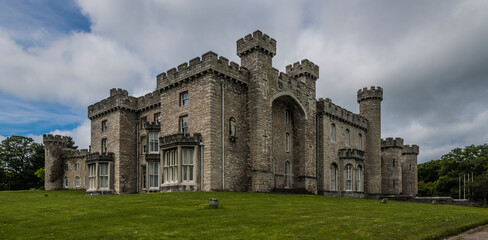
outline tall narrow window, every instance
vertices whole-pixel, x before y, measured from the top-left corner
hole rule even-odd
[[[289,110],[287,110],[289,109],[285,110],[285,124],[288,125],[291,123],[291,114]]]
[[[346,129],[345,134],[345,144],[346,146],[350,146],[350,133],[349,129]]]
[[[64,177],[64,187],[67,188],[68,188],[68,177]]]
[[[68,164],[65,164],[64,166],[64,170],[65,172],[68,171]]]
[[[99,187],[102,189],[108,189],[109,185],[109,174],[108,163],[100,163],[99,166]]]
[[[142,166],[142,188],[145,189],[147,188],[147,168],[146,166]]]
[[[285,170],[284,168],[285,172],[284,174],[285,180],[285,188],[290,188],[291,186],[291,165],[289,161],[285,161]]]
[[[362,135],[360,132],[358,135],[358,148],[361,149],[362,149]]]
[[[102,132],[103,132],[107,131],[108,127],[107,120],[103,120],[105,121],[102,121]]]
[[[392,160],[392,166],[395,167],[396,167],[396,160],[394,157]]]
[[[156,132],[150,132],[149,135],[149,141],[150,147],[149,152],[152,153],[157,153],[159,151],[158,148],[159,144],[158,140],[158,133]]]
[[[184,134],[187,134],[188,132],[188,116],[181,116],[180,119],[180,132]]]
[[[141,137],[141,142],[142,150],[141,148],[142,153],[147,153],[147,139],[144,135],[144,137]]]
[[[336,141],[336,127],[334,123],[332,123],[330,129],[330,140],[334,142]]]
[[[75,178],[75,187],[78,188],[80,187],[80,178],[81,177],[77,176]]]
[[[154,122],[158,124],[162,123],[161,122],[161,113],[157,113],[155,114],[154,115]]]
[[[79,163],[76,163],[75,166],[75,171],[79,171]]]
[[[287,133],[285,135],[285,149],[286,153],[289,153],[290,151],[290,135],[291,134]]]
[[[337,180],[336,182],[337,176],[337,166],[334,164],[332,164],[330,168],[331,173],[330,186],[331,191],[337,191]]]
[[[107,138],[103,138],[102,141],[102,153],[105,153],[103,154],[107,153],[108,149],[108,143]]]
[[[183,148],[181,149],[182,159],[182,180],[185,181],[193,181],[194,179],[194,166],[193,155],[194,149],[192,148]]]
[[[157,162],[149,162],[149,183],[150,181],[149,187],[152,188],[157,188],[159,187],[158,182],[159,184],[159,163]]]
[[[236,121],[234,117],[231,117],[229,120],[229,132],[231,141],[236,140]]]
[[[96,164],[90,164],[88,165],[89,175],[89,189],[91,190],[96,189]]]
[[[188,105],[188,91],[187,91],[180,93],[180,106],[183,106]]]
[[[346,166],[346,191],[352,191],[352,164],[351,166],[350,164]]]
[[[361,183],[362,179],[362,166],[360,165],[357,166],[356,175],[356,191],[361,191],[362,187],[361,189],[362,181]]]
[[[176,182],[177,180],[177,163],[178,165],[177,158],[176,148],[165,152],[163,162],[163,167],[164,183],[169,183]]]
[[[147,122],[147,117],[143,117],[142,119],[141,117],[141,128],[144,128],[146,126]]]

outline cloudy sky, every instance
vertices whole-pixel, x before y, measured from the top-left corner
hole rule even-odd
[[[488,0],[455,1],[322,1],[264,1],[260,0],[244,1],[180,1],[148,0],[144,1],[118,0],[57,1],[53,0],[0,0],[0,140],[11,135],[29,136],[41,142],[43,133],[71,135],[80,147],[88,148],[90,122],[87,118],[87,106],[107,97],[111,87],[125,88],[136,97],[156,89],[156,75],[211,50],[236,62],[240,62],[236,54],[236,40],[258,29],[277,39],[277,54],[274,58],[274,66],[283,72],[286,65],[306,58],[320,66],[320,78],[317,82],[317,97],[331,98],[333,102],[357,113],[356,93],[358,89],[372,85],[384,87],[384,98],[382,105],[382,137],[403,137],[406,144],[418,144],[421,149],[419,163],[435,159],[457,147],[488,143]]]

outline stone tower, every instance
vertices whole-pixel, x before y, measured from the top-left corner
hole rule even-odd
[[[381,162],[382,170],[381,176],[382,178],[382,189],[381,193],[384,195],[398,195],[402,193],[402,185],[403,187],[402,178],[402,163],[403,139],[399,138],[388,138],[381,141],[381,156],[382,164]]]
[[[66,136],[62,136],[58,135],[44,134],[43,137],[43,142],[45,149],[45,190],[59,190],[63,189],[63,185],[64,163],[64,149],[68,139]]]
[[[402,174],[403,194],[410,196],[417,196],[418,192],[417,157],[419,153],[419,146],[415,145],[404,145],[402,153]]]
[[[273,75],[272,66],[272,59],[276,53],[276,41],[260,31],[255,31],[252,35],[250,34],[237,41],[237,54],[241,59],[241,65],[249,70],[250,75],[248,88],[249,124],[249,148],[250,178],[251,176],[250,190],[256,192],[266,192],[271,190],[274,186],[274,178],[272,170],[272,164],[270,160],[270,142],[266,139],[271,139],[269,134],[271,129],[271,108],[269,98],[270,77]]]
[[[360,89],[357,94],[357,100],[360,106],[360,115],[368,120],[368,130],[366,136],[366,142],[365,147],[366,151],[365,156],[365,191],[372,196],[379,196],[381,193],[381,122],[381,102],[383,98],[383,91],[381,87],[376,87],[372,86],[370,89],[366,88]]]

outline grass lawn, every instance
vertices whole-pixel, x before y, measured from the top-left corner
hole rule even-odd
[[[0,239],[240,239],[437,239],[477,225],[488,223],[488,209],[442,205],[437,205],[391,201],[383,205],[380,200],[339,198],[318,196],[223,192],[165,193],[101,196],[85,196],[83,191],[11,191],[0,193]],[[208,207],[208,198],[218,198],[223,208],[213,209]]]

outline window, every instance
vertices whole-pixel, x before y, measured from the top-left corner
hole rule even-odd
[[[180,132],[184,134],[186,134],[188,131],[188,116],[181,116],[180,119]]]
[[[141,137],[141,143],[142,149],[142,153],[147,153],[147,139],[144,135],[144,137]]]
[[[152,188],[158,188],[159,186],[159,167],[159,163],[157,162],[149,162],[149,187]]]
[[[142,166],[142,188],[145,189],[147,188],[147,177],[146,166]]]
[[[193,155],[194,149],[192,148],[183,148],[181,149],[182,159],[182,180],[185,181],[193,181],[194,179],[194,166]]]
[[[396,159],[394,158],[393,157],[392,162],[393,167],[396,167]]]
[[[409,167],[409,170],[412,171],[412,165],[410,163]]]
[[[90,164],[89,166],[88,164],[89,176],[89,189],[96,189],[96,164]]]
[[[154,122],[160,124],[161,122],[161,113],[158,113],[154,114]]]
[[[75,171],[79,171],[79,163],[76,163],[75,166]]]
[[[107,131],[108,127],[107,120],[103,120],[105,121],[102,121],[102,132],[103,132]]]
[[[229,133],[231,138],[231,142],[233,139],[235,142],[236,138],[236,121],[234,117],[231,117],[229,120]]]
[[[358,148],[361,149],[362,149],[362,135],[360,132],[358,135]]]
[[[285,170],[284,174],[285,180],[285,188],[290,188],[291,186],[291,168],[290,163],[289,161],[285,161],[285,167],[284,171]]]
[[[345,139],[346,137],[345,141],[345,145],[347,146],[350,146],[350,133],[349,129],[346,129],[345,134]]]
[[[78,188],[80,187],[80,178],[81,177],[77,176],[75,178],[75,187]]]
[[[166,151],[164,155],[163,166],[164,183],[169,183],[176,182],[177,180],[177,158],[176,149],[171,149],[173,150]]]
[[[285,110],[285,124],[288,125],[291,123],[291,114],[289,110]]]
[[[141,128],[144,128],[146,125],[147,121],[147,117],[143,117],[142,119],[141,117]]]
[[[346,191],[352,191],[352,167],[350,164],[346,166]]]
[[[287,133],[285,135],[285,149],[286,153],[289,153],[290,151],[290,135],[291,134]]]
[[[331,172],[331,182],[330,180],[331,185],[330,187],[331,191],[337,191],[337,185],[336,181],[337,177],[337,166],[334,164],[332,164],[330,168]]]
[[[362,173],[362,166],[360,165],[358,165],[356,172],[356,191],[361,191],[361,187],[362,183],[361,185]]]
[[[187,91],[180,93],[180,106],[183,106],[188,105],[188,91]]]
[[[68,177],[64,177],[64,188],[68,188]]]
[[[108,163],[100,163],[99,166],[99,184],[101,189],[108,189],[109,187],[109,174]]]
[[[336,141],[336,127],[334,123],[331,124],[330,133],[330,140],[334,142]]]
[[[149,135],[149,142],[150,146],[149,151],[151,153],[157,153],[159,151],[158,148],[158,133],[156,132],[150,132]]]
[[[107,153],[108,147],[108,143],[107,138],[103,138],[102,141],[102,153]]]
[[[65,172],[68,171],[68,164],[65,164],[64,166],[64,170]]]

